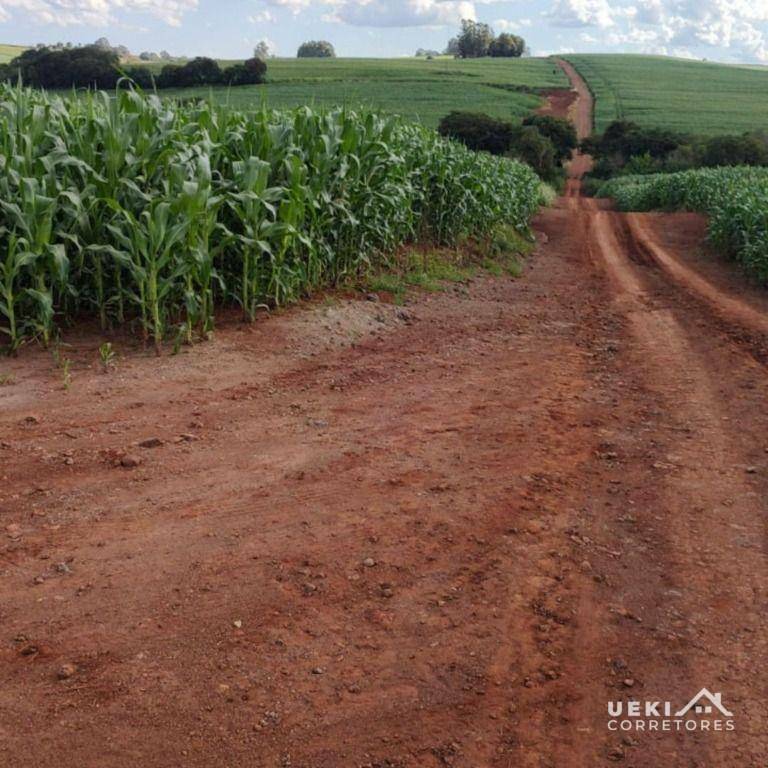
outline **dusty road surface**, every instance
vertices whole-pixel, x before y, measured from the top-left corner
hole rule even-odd
[[[577,158],[567,196],[536,221],[540,246],[521,279],[483,277],[444,293],[414,295],[404,308],[376,302],[328,300],[243,328],[230,323],[209,343],[161,360],[125,350],[111,374],[99,372],[95,338],[69,334],[72,381],[67,392],[47,353],[30,350],[4,366],[0,398],[0,765],[24,768],[202,767],[323,768],[454,766],[458,768],[588,768],[615,764],[640,768],[763,768],[768,760],[766,720],[766,502],[768,487],[768,387],[764,296],[701,247],[704,223],[693,215],[622,216],[580,195],[578,177],[589,158]],[[608,702],[670,701],[676,712],[705,687],[727,712],[688,713],[695,728],[644,730],[623,713],[633,730],[611,730]],[[589,126],[589,103],[572,71],[578,90],[574,119]],[[729,721],[735,730],[702,730],[701,721]]]

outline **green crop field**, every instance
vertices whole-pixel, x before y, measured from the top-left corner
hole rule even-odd
[[[8,62],[22,53],[27,48],[24,46],[0,44],[0,64]]]
[[[452,110],[482,111],[497,117],[520,119],[540,104],[539,91],[568,86],[568,82],[561,70],[550,60],[539,58],[510,60],[490,59],[467,61],[439,58],[434,60],[416,59],[355,59],[315,60],[278,59],[270,61],[267,85],[213,90],[215,99],[242,108],[260,104],[263,99],[269,107],[282,108],[304,105],[325,106],[343,105],[371,107],[419,121],[434,128],[442,117]],[[208,95],[211,89],[204,88],[164,93],[177,96]]]
[[[768,124],[768,68],[749,66],[737,66],[646,55],[581,54],[567,56],[588,83],[596,98],[595,127],[601,132],[612,120],[626,118],[647,127],[656,126],[702,135],[732,134],[763,128]]]

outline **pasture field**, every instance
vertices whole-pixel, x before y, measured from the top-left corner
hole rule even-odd
[[[322,107],[344,105],[375,108],[419,121],[428,127],[436,127],[440,119],[452,110],[481,111],[500,118],[520,120],[541,103],[540,92],[555,88],[569,88],[567,77],[551,59],[535,58],[510,60],[490,59],[463,61],[446,58],[432,60],[408,58],[404,59],[348,59],[320,60],[276,59],[269,62],[268,83],[264,85],[213,89],[215,100],[245,109],[264,102],[271,108],[290,108],[303,105]],[[211,88],[163,92],[180,96],[209,95]]]
[[[699,135],[733,134],[763,128],[768,122],[768,68],[749,66],[737,66],[657,56],[622,54],[573,54],[564,57],[574,65],[587,82],[595,97],[595,130],[602,131],[613,120],[625,118],[647,127],[657,126]]]

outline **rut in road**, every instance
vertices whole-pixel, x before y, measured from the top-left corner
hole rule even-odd
[[[126,354],[109,377],[92,370],[100,339],[73,336],[73,386],[64,393],[45,354],[28,351],[8,365],[16,384],[0,387],[0,680],[0,767],[115,768],[232,765],[263,768],[587,768],[620,764],[637,768],[764,768],[767,761],[765,706],[767,383],[762,300],[692,256],[702,237],[701,222],[688,214],[625,216],[581,195],[579,180],[590,158],[574,157],[566,195],[536,220],[540,246],[521,280],[480,277],[442,293],[413,294],[405,307],[333,297],[248,327],[222,326],[213,341],[168,359]],[[722,694],[736,732],[620,732],[607,728],[609,700],[668,699],[681,705],[703,687]],[[582,136],[591,129],[591,96],[575,71],[563,62],[578,91],[572,114]]]

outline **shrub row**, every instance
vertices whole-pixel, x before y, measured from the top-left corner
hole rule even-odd
[[[264,82],[267,66],[263,60],[256,58],[222,69],[214,59],[199,57],[182,64],[166,64],[158,77],[154,79],[150,70],[143,66],[122,68],[116,51],[95,45],[69,48],[36,48],[25,51],[8,64],[0,66],[0,81],[15,83],[19,76],[24,84],[47,89],[88,88],[113,89],[121,77],[127,76],[143,88],[174,88],[211,85],[236,85],[258,84]]]
[[[602,135],[587,138],[582,143],[582,151],[593,156],[596,162],[591,175],[597,178],[606,178],[618,174],[636,174],[683,171],[703,167],[713,167],[747,165],[758,166],[768,165],[768,135],[758,132],[740,135],[726,135],[707,138],[702,138],[658,128],[644,128],[630,121],[620,120],[610,124]]]
[[[569,157],[578,144],[575,128],[570,121],[550,116],[531,115],[518,125],[480,113],[454,111],[440,121],[438,130],[440,134],[460,141],[470,149],[514,157],[530,165],[542,179],[548,182],[557,182],[562,173],[561,169],[564,161]]]

